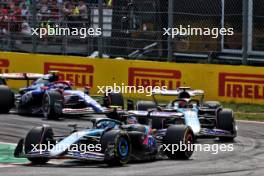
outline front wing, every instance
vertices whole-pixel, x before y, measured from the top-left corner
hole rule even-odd
[[[46,150],[47,151],[36,150],[31,151],[26,154],[24,152],[24,147],[23,145],[24,141],[22,138],[18,143],[18,144],[15,150],[14,155],[17,158],[40,158],[59,159],[76,159],[80,160],[99,161],[104,161],[105,159],[105,154],[97,152],[89,152],[87,151],[83,153],[79,151],[68,151],[62,154],[54,155],[52,155],[50,151]]]
[[[82,160],[99,161],[104,161],[105,159],[105,155],[103,153],[93,152],[87,152],[83,153],[75,151],[68,152],[63,155],[56,156],[52,156],[49,151],[33,151],[23,155],[20,155],[20,157],[32,158],[37,157],[35,158],[43,157],[53,159],[75,159]]]
[[[233,133],[229,131],[218,129],[213,129],[201,128],[200,132],[195,136],[200,137],[236,137],[236,134]]]

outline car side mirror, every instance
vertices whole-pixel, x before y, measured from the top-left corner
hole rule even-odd
[[[87,86],[85,86],[84,89],[84,93],[88,95],[90,94],[90,91],[91,87]]]

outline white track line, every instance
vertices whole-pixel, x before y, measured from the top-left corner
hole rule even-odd
[[[0,164],[0,168],[8,168],[17,167],[17,165],[13,164]]]
[[[4,142],[0,142],[0,144],[15,145],[18,145],[16,143],[12,143]]]

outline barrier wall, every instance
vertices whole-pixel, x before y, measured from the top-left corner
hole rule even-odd
[[[216,100],[230,102],[245,103],[264,104],[264,67],[237,66],[221,65],[199,64],[189,64],[167,63],[143,61],[139,61],[100,59],[91,59],[83,57],[63,56],[46,55],[13,53],[5,52],[0,52],[0,72],[28,72],[45,73],[51,70],[59,70],[61,79],[69,80],[75,83],[76,87],[83,87],[86,85],[92,86],[91,93],[95,94],[98,90],[97,86],[113,86],[115,82],[118,85],[126,85],[161,86],[165,85],[171,89],[174,89],[179,86],[190,86],[195,89],[203,89],[206,93],[205,99],[210,100]],[[10,87],[17,88],[25,85],[26,83],[10,81],[9,83]],[[140,95],[125,95],[144,99],[147,97]]]

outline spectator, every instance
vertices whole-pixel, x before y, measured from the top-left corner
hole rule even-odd
[[[70,3],[72,2],[66,1],[63,6],[62,11],[64,15],[66,18],[66,20],[68,16],[72,15],[73,9],[73,5]]]
[[[42,20],[42,18],[49,16],[51,12],[49,8],[49,5],[48,0],[42,0],[40,4],[40,7],[38,8],[40,8],[38,12],[39,19]]]
[[[68,27],[72,28],[74,27],[78,28],[80,25],[80,13],[79,8],[76,2],[72,2],[67,1],[64,5],[62,11],[64,15],[64,16],[68,23]]]
[[[23,21],[21,27],[22,25],[21,29],[21,33],[26,36],[31,36],[31,29],[29,25],[26,17],[23,17]]]
[[[79,8],[76,2],[74,2],[73,5],[73,10],[72,15],[75,16],[79,16],[80,14]]]
[[[87,6],[84,2],[84,1],[81,0],[79,3],[79,8],[81,21],[83,22],[83,27],[89,27],[90,23],[89,14],[89,10]]]
[[[3,34],[7,34],[8,28],[8,10],[4,5],[0,7],[0,33]]]
[[[18,3],[15,3],[11,2],[10,5],[9,15],[10,27],[10,31],[13,32],[19,32],[21,31],[22,17],[21,19],[22,15],[21,12],[22,10],[20,8]]]
[[[58,20],[59,18],[59,8],[57,3],[55,2],[57,1],[51,1],[50,4],[51,18],[54,20]]]
[[[26,4],[22,4],[22,5],[21,9],[22,7],[21,13],[23,19],[25,16],[26,20],[29,14],[28,8]]]
[[[83,3],[85,2],[81,0],[80,2],[79,0],[79,4],[78,7],[80,16],[82,20],[87,20],[88,18],[88,9],[85,3]]]

